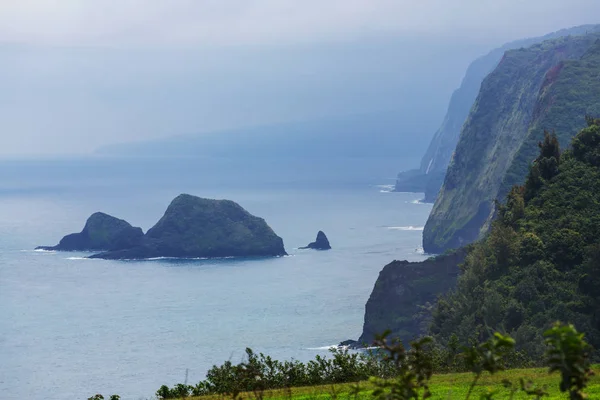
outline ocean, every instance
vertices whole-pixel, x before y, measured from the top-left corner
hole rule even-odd
[[[283,359],[308,360],[343,340],[359,338],[362,327],[365,304],[382,267],[395,259],[424,260],[421,245],[422,229],[432,206],[418,202],[422,195],[390,192],[396,172],[416,164],[417,160],[374,159],[308,160],[137,159],[83,158],[79,159],[0,161],[0,398],[5,399],[85,399],[97,393],[122,395],[122,399],[150,399],[162,384],[197,383],[211,366],[227,360],[241,361],[246,347]],[[89,254],[33,251],[37,245],[54,245],[66,234],[80,231],[90,213],[103,211],[147,230],[160,218],[172,198],[181,193],[234,200],[250,212],[261,217],[283,238],[289,257],[255,259],[114,261],[84,259]],[[297,249],[313,241],[319,229],[326,233],[334,249],[325,252]]]

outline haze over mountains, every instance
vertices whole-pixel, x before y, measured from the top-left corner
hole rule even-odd
[[[300,122],[313,124],[317,121],[347,119],[360,124],[375,123],[378,129],[394,136],[399,151],[420,142],[418,149],[424,149],[435,126],[439,125],[451,91],[458,83],[468,62],[485,47],[480,44],[411,36],[403,37],[375,37],[343,42],[285,46],[234,46],[218,48],[135,49],[85,48],[22,45],[0,45],[0,80],[5,88],[0,95],[0,117],[4,131],[13,133],[1,152],[15,156],[22,154],[84,154],[110,143],[152,140],[189,134],[235,130]],[[439,74],[439,63],[443,59],[445,74]],[[376,114],[384,114],[383,118],[367,117]],[[404,143],[400,138],[411,138]],[[362,122],[358,116],[367,116]]]
[[[586,125],[585,115],[596,115],[600,110],[598,99],[598,53],[600,49],[600,35],[594,31],[586,34],[560,37],[525,48],[508,51],[494,71],[484,79],[478,96],[465,123],[436,201],[423,233],[425,251],[436,253],[468,244],[485,236],[496,213],[496,201],[504,202],[506,194],[514,184],[523,184],[544,131],[557,131],[563,145],[567,145],[575,134]]]
[[[414,157],[415,152],[424,151],[428,138],[424,130],[436,123],[433,118],[424,124],[419,117],[428,106],[424,105],[408,105],[402,112],[394,112],[350,115],[342,117],[259,126],[212,132],[194,135],[182,135],[160,140],[103,146],[97,151],[97,155],[140,157],[230,157],[245,159],[255,159],[260,156],[269,159],[293,159],[373,157],[395,158]]]
[[[396,184],[396,191],[412,191],[425,193],[425,201],[433,203],[443,183],[446,171],[459,139],[462,128],[477,97],[483,80],[490,73],[494,70],[504,55],[508,50],[528,47],[536,43],[559,37],[571,35],[580,35],[600,30],[600,25],[584,25],[560,30],[540,37],[527,38],[507,43],[474,60],[469,66],[459,88],[455,90],[451,97],[446,115],[441,125],[437,130],[422,159],[418,169],[404,171],[399,174]]]
[[[7,138],[0,149],[0,157],[87,154],[108,144],[150,141],[184,135],[237,131],[259,127],[336,120],[386,114],[395,116],[382,128],[398,137],[371,144],[374,152],[397,146],[398,155],[420,152],[441,122],[451,93],[459,84],[470,61],[505,42],[592,21],[599,5],[593,0],[573,0],[485,2],[466,0],[458,7],[446,2],[426,3],[382,0],[364,1],[246,2],[238,1],[208,2],[149,0],[140,5],[136,0],[92,2],[69,0],[45,4],[34,0],[0,3],[0,83],[4,89],[0,95],[0,121]],[[364,136],[373,131],[352,134]]]

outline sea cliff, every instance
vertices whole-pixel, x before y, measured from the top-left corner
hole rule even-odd
[[[411,339],[427,331],[427,321],[429,321],[429,309],[435,301],[438,296],[446,292],[455,286],[460,270],[459,266],[464,260],[468,250],[462,249],[453,253],[430,258],[422,262],[394,261],[384,267],[378,277],[365,308],[363,331],[358,341],[361,344],[368,345],[372,343],[376,335],[380,334],[389,329],[392,335],[406,341]]]
[[[421,192],[425,194],[424,201],[434,203],[444,180],[445,174],[459,139],[462,128],[477,98],[484,78],[495,69],[506,51],[523,48],[548,40],[573,35],[581,35],[600,31],[600,25],[584,25],[555,32],[539,37],[524,39],[508,43],[473,61],[469,66],[459,88],[452,94],[445,117],[441,125],[434,135],[421,161],[419,168],[399,173],[394,190],[401,192]]]
[[[459,141],[446,174],[444,182],[425,227],[423,237],[423,246],[426,252],[438,253],[470,243],[482,237],[487,231],[496,211],[495,202],[502,199],[509,184],[522,183],[537,149],[537,140],[544,129],[556,129],[550,121],[559,120],[568,121],[571,126],[560,134],[564,141],[569,139],[585,124],[584,115],[596,109],[598,94],[593,88],[584,100],[576,95],[579,88],[595,82],[592,75],[575,75],[568,72],[576,67],[570,63],[591,63],[593,58],[590,53],[599,37],[599,33],[577,36],[570,36],[543,42],[530,47],[506,52],[498,66],[483,82],[477,99],[462,129]],[[511,168],[517,154],[518,164]],[[565,72],[563,65],[570,65]],[[573,86],[573,80],[578,80],[577,85]],[[595,95],[594,101],[586,101]]]

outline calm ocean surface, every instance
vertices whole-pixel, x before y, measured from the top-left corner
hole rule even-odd
[[[356,339],[361,332],[365,304],[381,267],[395,259],[421,260],[425,258],[420,250],[422,229],[432,206],[418,203],[419,194],[387,193],[396,172],[417,163],[412,160],[326,160],[248,163],[223,160],[119,160],[101,159],[64,161],[0,161],[0,399],[84,399],[96,393],[119,394],[125,399],[151,398],[160,385],[184,382],[187,369],[189,384],[199,381],[211,365],[229,359],[239,362],[246,346],[279,358],[308,359],[327,352],[326,347],[350,338]],[[101,210],[148,230],[162,215],[171,199],[183,192],[210,198],[226,198],[236,201],[252,213],[264,218],[284,241],[289,257],[267,259],[169,260],[126,262],[82,259],[88,254],[31,251],[37,245],[55,245],[63,235],[81,230],[88,215]],[[326,232],[334,249],[326,253],[296,249],[313,240],[320,229]]]

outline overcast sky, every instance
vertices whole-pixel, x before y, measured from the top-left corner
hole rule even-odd
[[[0,134],[3,138],[0,155],[86,153],[103,144],[289,120],[299,120],[365,112],[390,111],[421,95],[430,98],[432,88],[438,88],[430,113],[440,119],[450,93],[459,84],[467,64],[477,56],[505,42],[582,24],[599,22],[600,0],[585,0],[207,0],[1,0],[0,5],[0,84],[5,88],[0,94]]]
[[[499,36],[505,40],[540,34],[563,27],[586,23],[594,23],[600,9],[600,2],[596,0],[167,0],[3,0],[0,4],[0,37],[5,41],[74,45],[194,45],[251,44],[305,42],[342,39],[372,33],[475,34],[487,37]]]

